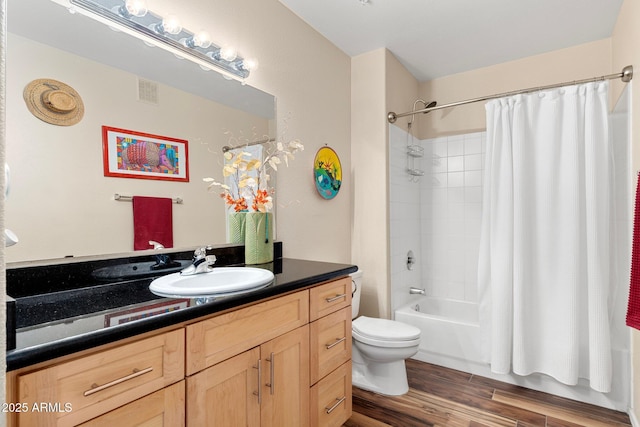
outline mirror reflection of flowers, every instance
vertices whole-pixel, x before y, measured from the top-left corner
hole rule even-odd
[[[228,206],[236,212],[269,212],[273,207],[273,196],[275,189],[269,186],[270,176],[270,170],[277,171],[278,166],[283,163],[288,166],[289,159],[293,161],[295,152],[304,150],[304,145],[298,140],[292,140],[286,144],[281,142],[269,143],[264,160],[258,159],[250,152],[245,150],[241,147],[228,151],[224,154],[225,162],[223,169],[223,175],[232,185],[218,182],[213,178],[204,178],[203,181],[208,182],[208,191],[221,191],[220,195]]]

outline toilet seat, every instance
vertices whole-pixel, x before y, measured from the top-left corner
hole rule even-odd
[[[353,339],[363,343],[381,347],[410,347],[418,344],[420,340],[420,329],[414,326],[391,320],[372,318],[362,316],[352,321],[352,333]]]

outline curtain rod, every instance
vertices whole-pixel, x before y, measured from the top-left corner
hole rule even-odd
[[[256,141],[251,142],[237,146],[233,147],[229,146],[223,146],[222,149],[223,153],[225,153],[236,148],[238,148],[256,145],[264,144],[266,143],[275,141],[275,139],[273,138],[264,138],[264,139]]]
[[[436,110],[472,103],[504,97],[518,94],[522,94],[572,85],[621,78],[622,81],[626,83],[632,80],[633,74],[633,66],[628,65],[619,73],[612,74],[599,77],[543,86],[502,93],[446,104],[398,114],[394,112],[388,112],[387,119],[389,123],[395,123],[398,118],[419,113],[427,113]]]

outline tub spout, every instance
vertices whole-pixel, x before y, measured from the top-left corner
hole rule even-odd
[[[425,289],[423,288],[410,287],[409,292],[411,294],[416,294],[425,295],[426,293]]]

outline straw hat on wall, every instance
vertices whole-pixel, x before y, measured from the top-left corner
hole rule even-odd
[[[71,87],[64,83],[51,79],[36,79],[28,84],[24,89],[23,96],[28,109],[34,116],[47,123],[62,126],[70,126],[79,122],[82,118],[84,114],[84,106],[80,95]]]

